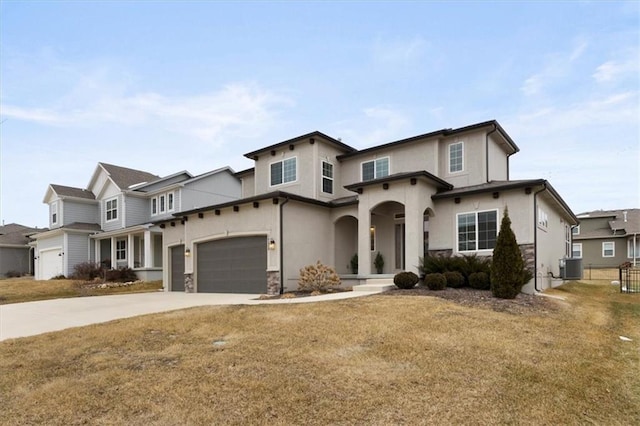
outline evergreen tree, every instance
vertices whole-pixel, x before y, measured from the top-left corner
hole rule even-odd
[[[494,250],[491,268],[491,290],[494,297],[508,299],[513,299],[519,294],[524,284],[525,272],[524,261],[519,247],[514,234],[511,228],[511,222],[506,207]]]

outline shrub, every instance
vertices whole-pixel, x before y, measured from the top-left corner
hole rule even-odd
[[[424,281],[426,286],[431,290],[445,290],[447,281],[444,275],[440,273],[431,273],[426,275]]]
[[[350,261],[350,265],[352,273],[357,275],[358,273],[358,255],[357,253],[353,255]]]
[[[514,234],[511,228],[511,222],[506,208],[505,210],[493,254],[493,259],[491,267],[491,291],[496,298],[513,299],[519,294],[526,279],[531,274],[524,268],[524,261],[519,247]]]
[[[374,261],[374,265],[378,274],[382,274],[383,273],[384,263],[384,259],[381,253],[377,251],[377,255],[375,257]]]
[[[324,291],[331,287],[341,285],[340,279],[334,268],[324,265],[318,260],[315,265],[308,265],[300,270],[300,276],[298,282],[299,289],[303,291]]]
[[[459,288],[464,287],[465,283],[465,278],[462,273],[455,271],[448,271],[444,273],[447,287],[455,288]]]
[[[419,269],[421,273],[425,274],[438,273],[443,273],[450,269],[450,262],[451,256],[438,255],[436,256],[426,256],[420,260],[421,265]]]
[[[101,264],[97,263],[87,262],[75,265],[73,274],[70,276],[74,279],[86,281],[91,281],[98,277],[102,277],[104,273],[104,270]]]
[[[121,267],[117,269],[106,270],[106,281],[113,282],[126,282],[135,281],[138,279],[136,274],[131,268],[127,267]]]
[[[469,275],[469,286],[472,288],[482,290],[490,290],[490,284],[489,275],[484,272],[475,272]]]
[[[415,273],[411,272],[400,272],[394,276],[394,283],[398,288],[403,289],[409,289],[413,288],[419,279]]]
[[[8,278],[18,278],[24,275],[20,272],[14,270],[10,270],[5,273],[5,276]]]
[[[63,274],[58,274],[60,275],[57,275],[51,278],[51,280],[64,280],[68,278]]]

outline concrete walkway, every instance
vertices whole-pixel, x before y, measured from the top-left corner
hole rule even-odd
[[[374,294],[380,291],[351,291],[310,297],[270,300],[259,300],[259,294],[218,294],[204,293],[190,294],[174,292],[159,292],[89,297],[58,299],[14,304],[0,305],[0,341],[13,338],[24,337],[55,331],[141,315],[207,305],[240,305],[302,303],[308,303],[352,298]]]

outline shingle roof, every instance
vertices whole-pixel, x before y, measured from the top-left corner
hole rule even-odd
[[[33,230],[36,228],[33,228],[18,224],[14,223],[9,224],[0,226],[0,235],[9,234],[9,233],[18,232],[28,232]]]
[[[92,192],[85,189],[54,184],[50,184],[51,188],[55,191],[57,195],[62,196],[72,197],[86,199],[90,199],[94,200],[96,198]]]
[[[38,231],[42,231],[42,230],[35,228],[24,226],[19,224],[11,223],[11,224],[0,226],[0,245],[8,244],[9,245],[27,245],[29,241],[28,235]]]
[[[621,209],[617,210],[600,210],[578,214],[579,219],[582,221],[590,219],[605,218],[612,218],[608,223],[610,229],[603,230],[608,236],[612,235],[613,230],[620,232],[624,231],[627,235],[632,234],[640,234],[640,209]],[[598,238],[596,230],[588,233],[588,237]],[[586,233],[585,235],[581,235],[581,237],[587,237]]]
[[[133,185],[147,182],[152,182],[161,178],[156,175],[143,171],[123,167],[104,163],[99,163],[110,176],[114,183],[121,189],[126,189]]]

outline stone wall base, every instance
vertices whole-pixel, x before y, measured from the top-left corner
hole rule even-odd
[[[280,271],[267,271],[267,295],[275,295],[279,294],[280,290]]]
[[[188,293],[194,293],[195,290],[193,280],[193,274],[189,273],[186,273],[184,277],[185,283],[185,292]]]

